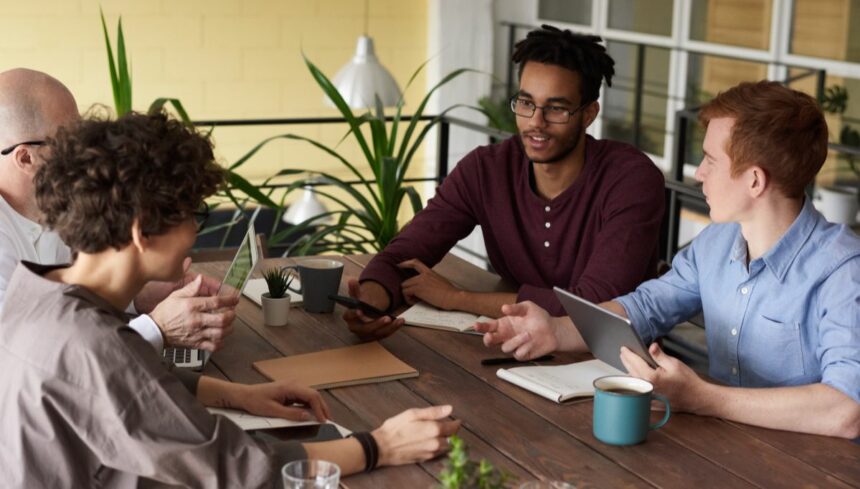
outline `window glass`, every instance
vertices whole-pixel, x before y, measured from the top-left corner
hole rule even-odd
[[[538,7],[538,18],[546,20],[551,20],[584,25],[592,25],[592,0],[539,0]]]
[[[692,0],[690,39],[765,50],[769,49],[772,13],[772,0]]]
[[[688,76],[686,90],[685,107],[690,108],[698,107],[711,99],[720,92],[728,89],[744,81],[758,81],[766,78],[767,72],[767,64],[716,56],[690,53],[688,60]],[[685,162],[689,164],[698,165],[702,158],[702,144],[704,137],[704,129],[694,120],[687,135],[688,139],[686,146]]]
[[[604,86],[603,125],[603,136],[608,139],[623,141],[636,145],[645,152],[660,156],[664,154],[664,147],[670,51],[666,49],[654,47],[645,47],[641,50],[637,44],[613,41],[607,43],[608,52],[616,62],[612,88]],[[642,55],[643,77],[641,96],[641,115],[637,124],[636,118],[637,92],[637,65]]]
[[[836,60],[860,62],[860,12],[860,0],[795,0],[792,23],[791,52],[795,54],[818,57]]]
[[[673,0],[651,0],[647,1],[637,0],[610,0],[609,7],[609,28],[627,30],[642,33],[666,36],[672,36]]]

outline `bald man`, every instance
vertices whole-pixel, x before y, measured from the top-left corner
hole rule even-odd
[[[79,118],[76,101],[70,91],[61,82],[41,72],[19,68],[0,73],[0,305],[2,305],[10,278],[19,261],[24,260],[41,264],[69,263],[72,257],[70,250],[57,235],[39,225],[39,212],[36,204],[32,179],[48,150],[45,143],[60,127],[75,123]],[[212,351],[220,347],[232,324],[236,299],[214,296],[219,282],[204,276],[189,276],[177,283],[149,283],[130,307],[130,312],[148,313],[137,317],[129,324],[160,353],[165,346],[200,348]]]

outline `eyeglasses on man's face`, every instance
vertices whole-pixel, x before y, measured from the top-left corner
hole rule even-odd
[[[537,109],[541,109],[544,120],[549,123],[562,124],[568,123],[571,117],[577,112],[589,104],[588,102],[584,103],[575,109],[571,110],[565,107],[552,105],[538,106],[532,101],[515,95],[510,101],[510,108],[517,116],[527,118],[533,117]]]
[[[25,145],[40,146],[46,144],[46,141],[38,140],[28,141],[15,144],[0,151],[0,155],[5,156],[9,154],[13,151],[19,146]]]
[[[196,224],[198,233],[202,231],[207,221],[210,214],[210,209],[209,205],[205,202],[203,202],[198,209],[192,213]]]

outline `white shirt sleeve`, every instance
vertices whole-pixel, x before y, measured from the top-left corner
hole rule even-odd
[[[162,334],[156,323],[149,315],[143,314],[130,321],[129,326],[145,339],[155,350],[160,355],[162,354],[164,346],[164,342]]]
[[[5,293],[12,275],[19,262],[18,258],[11,254],[1,251],[0,252],[0,306],[1,308],[5,298]]]

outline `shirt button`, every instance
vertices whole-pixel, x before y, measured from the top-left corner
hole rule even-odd
[[[551,208],[550,206],[545,206],[545,210],[546,212],[550,212]]]
[[[738,332],[736,328],[735,330],[734,327],[731,331],[732,336],[736,336]]]
[[[546,222],[545,225],[546,228],[550,228],[551,227],[551,223],[550,222]]]
[[[746,295],[749,291],[750,290],[746,287],[744,287],[741,289],[741,293],[744,295]]]
[[[737,369],[736,367],[732,367],[731,371],[732,373],[732,375],[737,375]]]
[[[549,241],[545,241],[544,244],[544,245],[547,249],[550,245],[550,242]]]

